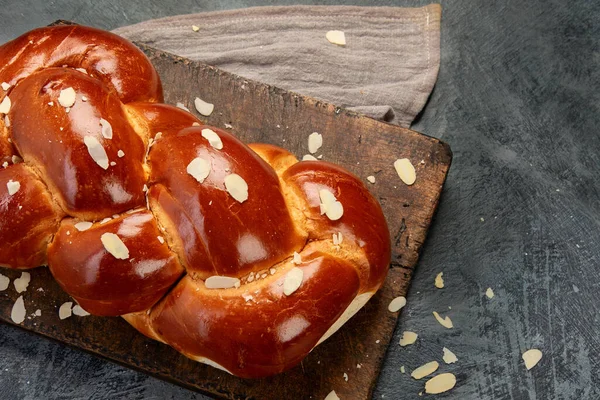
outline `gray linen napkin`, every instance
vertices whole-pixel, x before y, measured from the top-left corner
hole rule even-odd
[[[261,7],[167,17],[118,28],[114,32],[131,40],[141,42],[177,55],[206,63],[242,76],[320,99],[393,123],[408,127],[424,106],[437,78],[440,60],[440,28],[441,8],[437,3],[420,8],[330,6],[295,6]],[[346,46],[342,47],[330,43],[326,38],[326,33],[331,30],[345,31]],[[193,31],[192,26],[200,27],[198,31]]]

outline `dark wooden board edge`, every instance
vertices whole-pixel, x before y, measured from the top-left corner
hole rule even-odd
[[[269,119],[261,121],[262,134],[252,135],[252,126],[242,123],[232,130],[245,141],[244,132],[249,132],[255,141],[272,142],[274,128],[289,122],[284,118],[278,119],[277,111],[289,109],[291,104],[295,104],[295,108],[315,113],[317,120],[323,118],[329,121],[320,132],[328,132],[336,122],[352,121],[364,127],[365,137],[374,139],[374,149],[401,147],[403,142],[420,143],[419,151],[412,152],[407,148],[411,159],[422,155],[426,166],[418,175],[426,186],[419,188],[420,182],[411,188],[400,186],[399,193],[391,199],[402,198],[413,213],[389,215],[390,206],[386,213],[393,237],[395,250],[390,273],[382,290],[339,332],[314,350],[298,368],[268,379],[250,381],[232,377],[225,373],[189,360],[170,348],[139,335],[121,319],[90,317],[58,321],[57,306],[70,299],[54,282],[46,269],[34,270],[34,280],[43,281],[47,291],[35,297],[42,299],[48,293],[55,293],[56,304],[46,304],[42,319],[26,320],[21,328],[73,346],[114,362],[207,394],[224,398],[268,398],[278,389],[277,396],[286,395],[291,398],[310,393],[314,399],[323,398],[333,388],[343,398],[370,398],[398,318],[398,313],[388,313],[387,306],[392,298],[406,293],[419,253],[438,203],[452,157],[449,146],[437,139],[378,121],[324,102],[246,79],[201,63],[195,62],[138,44],[158,67],[159,74],[165,65],[180,65],[184,74],[190,68],[196,84],[211,79],[215,87],[208,85],[203,89],[186,83],[188,96],[179,100],[193,109],[192,91],[205,98],[228,89],[235,95],[236,89],[246,86],[253,92],[272,102]],[[214,113],[206,122],[220,127],[237,120],[238,110],[215,104],[222,112]],[[370,159],[359,154],[346,154],[343,147],[329,159],[356,172],[354,166],[355,158],[368,163]],[[0,296],[1,319],[11,325],[10,310],[18,295],[13,290]],[[386,194],[392,184],[369,187],[379,199],[385,212],[390,199]],[[426,191],[429,195],[420,210],[417,206],[418,197],[413,193]],[[290,140],[285,147],[300,149],[299,142],[294,143],[294,136],[288,136]],[[176,92],[165,85],[167,101],[174,102],[168,95]],[[16,271],[7,271],[12,280],[20,274]],[[104,334],[94,338],[95,329],[102,329]],[[343,381],[343,370],[351,377],[348,382]],[[119,337],[107,338],[111,333],[118,333]],[[67,21],[58,21],[54,24],[71,24]],[[386,169],[384,176],[394,175]],[[309,384],[319,382],[314,388]],[[339,348],[349,349],[340,353]],[[340,371],[335,376],[333,370]]]

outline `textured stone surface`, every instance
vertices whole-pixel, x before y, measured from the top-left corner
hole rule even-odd
[[[599,91],[600,3],[588,1],[505,1],[464,0],[443,2],[442,33],[442,59],[439,79],[430,101],[414,129],[445,140],[453,147],[454,160],[435,222],[432,227],[378,385],[374,398],[399,399],[417,398],[425,383],[410,379],[409,371],[433,359],[441,363],[440,372],[453,371],[459,378],[455,390],[435,398],[464,399],[592,399],[600,397],[599,339],[598,264],[600,257],[600,134]],[[205,397],[98,359],[10,327],[0,325],[0,384],[10,399],[67,398],[80,399],[201,399]],[[165,2],[161,1],[97,2],[27,0],[18,2],[0,1],[0,39],[1,43],[29,29],[62,18],[109,29],[154,17],[254,5],[289,4],[293,1]],[[526,372],[520,353],[533,346],[542,350],[545,356],[533,370]],[[403,330],[417,331],[419,338],[415,344],[401,349],[397,344]],[[449,331],[437,323],[430,312],[435,310],[452,318],[455,328]],[[443,346],[453,351],[460,360],[449,366],[441,362]],[[370,1],[374,5],[424,5],[425,1]],[[445,289],[434,288],[435,274],[444,271]],[[493,287],[496,296],[491,300],[484,296],[486,288]],[[362,4],[358,1],[338,1],[334,3]],[[330,4],[334,1],[292,3]],[[407,374],[400,374],[400,365],[406,366]]]

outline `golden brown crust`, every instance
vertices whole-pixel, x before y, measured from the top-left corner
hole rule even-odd
[[[381,208],[358,178],[337,166],[324,162],[300,162],[288,151],[265,143],[247,146],[226,131],[205,125],[190,113],[163,103],[159,78],[146,57],[131,44],[114,35],[91,28],[70,26],[38,29],[0,47],[0,81],[10,86],[0,92],[0,103],[7,94],[12,102],[7,118],[0,114],[0,162],[7,162],[0,175],[0,266],[30,268],[47,262],[59,285],[86,310],[97,315],[121,315],[144,335],[169,344],[187,356],[244,377],[261,377],[285,371],[300,362],[318,343],[351,315],[384,283],[390,257],[390,238]],[[335,218],[321,212],[323,189],[343,205],[344,212]],[[224,182],[235,173],[247,184],[248,198],[237,196]],[[199,158],[211,167],[205,178],[189,164]],[[215,282],[227,282],[223,288],[212,287]],[[70,101],[60,96],[70,90]]]

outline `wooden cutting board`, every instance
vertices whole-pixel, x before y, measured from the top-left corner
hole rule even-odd
[[[216,105],[213,114],[205,119],[208,124],[228,129],[246,143],[257,142],[271,143],[289,149],[300,158],[307,153],[307,139],[309,134],[316,131],[323,135],[322,159],[341,165],[366,181],[366,176],[375,175],[376,184],[365,183],[380,202],[388,222],[392,239],[392,258],[389,274],[384,286],[361,311],[338,332],[317,348],[297,367],[283,374],[260,380],[239,379],[219,370],[191,361],[166,345],[151,340],[138,333],[122,319],[90,316],[59,320],[58,307],[71,299],[54,281],[46,268],[32,269],[30,288],[23,294],[28,317],[20,327],[162,379],[217,397],[232,399],[323,399],[332,389],[343,399],[367,399],[371,397],[387,348],[399,344],[390,342],[399,314],[387,311],[388,303],[396,296],[405,295],[423,243],[437,205],[452,158],[449,146],[441,141],[407,129],[377,121],[318,100],[245,79],[204,64],[188,60],[140,45],[150,58],[162,78],[166,103],[181,102],[194,112],[193,100],[198,97]],[[12,282],[21,272],[2,269],[1,273],[12,278],[9,289],[0,293],[0,320],[13,325],[9,314],[18,295]],[[417,181],[410,187],[400,181],[392,163],[399,158],[409,158],[416,167]],[[41,309],[41,316],[31,316],[37,309]]]

